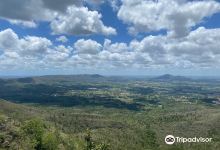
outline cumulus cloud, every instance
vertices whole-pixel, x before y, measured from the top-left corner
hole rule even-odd
[[[108,1],[115,12],[116,11],[119,9],[120,1],[121,0],[108,0]]]
[[[15,32],[11,29],[5,29],[7,30],[0,31],[0,49],[6,51],[10,50],[12,51],[17,49],[17,46],[19,39],[16,33],[13,33]]]
[[[83,0],[61,0],[63,1],[59,0],[42,0],[43,3],[46,8],[57,11],[65,12],[68,6],[74,5],[77,6],[82,6],[83,2]]]
[[[163,30],[168,30],[168,35],[175,37],[182,37],[187,36],[190,31],[190,28],[203,21],[204,18],[211,16],[216,13],[220,11],[220,3],[216,1],[212,0],[197,1],[179,0],[134,0],[136,1],[130,0],[122,0],[122,4],[118,12],[118,18],[129,25],[129,33],[136,34],[140,32],[146,32]]]
[[[190,32],[190,34],[183,39],[174,39],[168,36],[149,36],[140,41],[135,41],[131,42],[130,46],[136,50],[144,53],[148,53],[154,62],[154,64],[166,65],[167,64],[181,67],[182,66],[187,64],[189,67],[196,66],[214,66],[219,63],[219,59],[220,55],[219,46],[220,46],[218,41],[220,37],[220,29],[205,29],[204,27],[200,27],[194,31]]]
[[[99,53],[102,47],[103,46],[95,41],[88,39],[90,40],[81,39],[79,40],[74,43],[74,47],[77,54],[91,54],[93,55]]]
[[[49,40],[45,38],[32,36],[28,36],[24,37],[25,38],[19,40],[17,47],[21,47],[20,48],[19,52],[25,55],[37,56],[41,56],[47,52],[49,46],[50,47],[52,44],[53,43]]]
[[[114,28],[105,26],[101,19],[102,15],[96,11],[92,11],[83,5],[85,1],[79,0],[36,0],[8,0],[0,3],[0,18],[8,20],[10,23],[20,25],[27,27],[37,27],[37,22],[43,21],[47,21],[51,23],[51,27],[53,31],[53,33],[58,34],[80,35],[95,34],[113,35],[116,34],[116,30]]]
[[[133,66],[138,67],[147,67],[151,68],[158,67],[163,67],[167,66],[171,67],[207,67],[207,66],[211,67],[216,66],[219,62],[220,58],[219,43],[220,33],[220,29],[208,29],[201,27],[189,33],[185,38],[177,39],[172,38],[168,35],[148,36],[139,41],[135,40],[131,41],[129,44],[121,43],[113,43],[109,40],[105,40],[103,50],[100,54],[100,59],[104,60],[108,60],[108,62],[118,62],[113,65]]]
[[[30,36],[20,37],[11,29],[0,31],[0,68],[7,68],[6,66],[18,68],[20,67],[45,68],[61,68],[59,69],[66,68],[72,69],[73,67],[94,68],[130,68],[161,68],[165,67],[180,68],[193,68],[216,67],[220,62],[220,53],[219,49],[220,45],[220,29],[208,29],[201,27],[193,31],[183,38],[179,38],[175,39],[170,37],[169,35],[147,36],[141,40],[133,40],[129,43],[115,43],[108,39],[102,44],[90,39],[80,39],[71,46],[58,45],[43,37]]]
[[[213,64],[217,64],[217,62],[219,62],[220,51],[219,50],[220,43],[216,41],[220,40],[220,29],[206,29],[203,27],[201,27],[196,30],[192,32],[186,37],[184,41],[180,41],[177,43],[169,46],[172,54],[183,59],[188,60],[192,63],[199,64],[206,64],[208,65]]]
[[[56,46],[49,40],[46,38],[42,37],[30,36],[20,37],[11,29],[5,29],[7,30],[0,31],[0,65],[2,69],[7,69],[8,67],[17,69],[21,68],[22,69],[29,68],[27,69],[48,68],[52,68],[50,67],[56,68],[57,66],[61,66],[62,62],[64,62],[68,60],[68,59],[72,54],[73,48],[69,46],[60,45]]]
[[[49,49],[48,52],[49,53],[45,56],[44,61],[47,62],[49,61],[50,63],[52,60],[53,64],[55,61],[55,63],[59,62],[58,63],[67,61],[72,54],[73,48],[69,46],[67,47],[64,46],[64,45],[60,45],[53,48],[54,49]]]
[[[59,12],[65,12],[68,6],[74,5],[78,6],[82,6],[82,0],[35,0],[5,0],[7,1],[2,1],[0,4],[0,14],[1,18],[17,20],[29,21],[36,20],[50,20],[55,17],[56,13]]]
[[[8,0],[6,1],[2,1],[0,4],[0,17],[5,19],[9,19],[23,21],[41,20],[46,21],[44,20],[49,20],[55,16],[54,12],[53,12],[48,9],[44,7],[44,3],[40,0],[36,1],[37,0]]]
[[[26,36],[22,38],[19,38],[17,34],[11,29],[7,29],[0,32],[0,48],[5,56],[11,56],[9,57],[15,56],[19,56],[25,59],[28,58],[28,59],[32,58],[37,60],[35,61],[38,61],[46,56],[54,53],[55,52],[71,54],[70,53],[71,48],[60,45],[61,46],[54,46],[52,42],[46,38],[42,37],[30,36]]]
[[[184,38],[180,39],[174,39],[170,37],[165,35],[155,36],[148,36],[139,41],[135,40],[131,41],[129,44],[123,43],[112,43],[110,40],[106,39],[103,44],[102,50],[98,52],[96,50],[96,54],[97,55],[86,53],[90,55],[74,55],[75,59],[77,56],[77,62],[84,62],[78,64],[88,66],[90,61],[92,66],[101,64],[99,67],[128,68],[161,68],[165,67],[186,68],[192,68],[211,67],[215,66],[219,63],[220,57],[218,47],[220,46],[218,41],[220,37],[220,29],[206,29],[202,27],[194,31]]]
[[[68,40],[66,36],[61,36],[57,38],[56,37],[56,41],[64,43],[66,43]]]
[[[94,8],[98,8],[100,5],[108,3],[106,4],[108,4],[112,7],[114,11],[118,10],[119,6],[120,0],[84,0],[85,2]]]
[[[90,5],[97,6],[102,4],[105,3],[106,0],[86,0],[84,1]]]
[[[33,21],[28,21],[14,20],[9,20],[11,19],[7,20],[12,24],[18,25],[24,27],[32,28],[36,28],[38,26],[37,23],[36,23]]]
[[[105,39],[104,43],[103,47],[104,45],[104,50],[111,52],[115,52],[119,53],[127,51],[130,49],[126,43],[112,43],[112,41],[108,39]]]
[[[114,28],[110,27],[106,27],[101,20],[101,14],[100,14],[96,11],[91,11],[87,9],[89,8],[83,7],[78,7],[72,6],[68,8],[67,13],[63,15],[59,15],[56,19],[51,22],[51,27],[54,33],[57,34],[62,34],[79,35],[94,34],[92,33],[98,34],[102,34],[107,35],[116,34],[116,30]]]

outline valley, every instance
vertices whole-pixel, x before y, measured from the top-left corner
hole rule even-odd
[[[219,107],[220,89],[220,80],[216,79],[197,79],[168,75],[157,77],[126,77],[112,76],[90,75],[76,75],[58,76],[48,76],[0,79],[0,149],[74,149],[78,150],[89,149],[99,150],[160,150],[188,150],[192,149],[207,150],[217,150],[220,146],[220,111]],[[211,143],[176,143],[173,145],[166,145],[164,141],[165,136],[170,134],[185,137],[209,137],[214,139]],[[42,136],[39,142],[28,132],[31,125],[38,126],[42,125]]]

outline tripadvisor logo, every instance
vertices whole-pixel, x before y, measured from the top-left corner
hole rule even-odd
[[[165,138],[165,143],[169,145],[171,145],[175,143],[175,142],[178,143],[200,143],[198,142],[203,143],[207,143],[212,141],[212,138],[208,138],[198,137],[200,138],[196,137],[191,138],[179,137],[175,137],[172,135],[167,135]]]
[[[169,145],[171,145],[175,143],[175,137],[172,135],[167,135],[165,138],[165,143]]]

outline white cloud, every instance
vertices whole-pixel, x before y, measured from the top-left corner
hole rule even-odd
[[[14,31],[10,29],[5,29],[7,30],[0,31],[0,50],[5,51],[11,50],[12,51],[17,49],[19,47],[17,47],[19,40],[19,39],[16,33],[14,33]]]
[[[36,28],[37,26],[37,24],[33,21],[28,21],[14,20],[9,20],[11,19],[7,20],[12,24],[19,25],[25,27],[32,28]]]
[[[175,39],[167,35],[153,36],[147,36],[140,41],[134,40],[127,44],[125,43],[114,43],[107,39],[104,41],[103,45],[91,39],[81,39],[75,42],[73,46],[55,45],[48,39],[41,37],[32,36],[18,37],[14,31],[10,29],[0,31],[0,68],[7,68],[6,66],[13,68],[41,68],[50,69],[61,68],[72,69],[73,67],[94,68],[118,68],[122,69],[141,68],[161,68],[165,67],[178,68],[192,68],[217,67],[220,62],[220,53],[219,49],[220,45],[220,29],[208,29],[201,27],[191,32],[185,38]]]
[[[120,8],[119,7],[120,0],[108,0],[108,1],[115,12],[116,11]]]
[[[196,30],[190,33],[184,40],[172,45],[170,45],[170,50],[172,54],[176,56],[189,61],[196,64],[202,65],[206,64],[207,65],[214,65],[218,64],[220,56],[220,49],[219,51],[220,43],[218,42],[220,39],[220,29],[206,29],[203,27],[201,27]]]
[[[135,40],[131,41],[129,45],[127,45],[124,43],[114,43],[112,44],[110,40],[105,40],[103,50],[99,55],[100,59],[108,62],[109,64],[111,61],[114,66],[140,67],[141,68],[146,67],[150,68],[161,67],[172,67],[176,68],[181,67],[185,68],[188,67],[198,68],[203,67],[214,67],[218,65],[220,61],[220,53],[219,49],[220,45],[218,41],[220,40],[220,29],[205,29],[204,27],[200,27],[194,31],[190,32],[191,33],[184,38],[178,39],[171,38],[170,36],[161,35],[157,36],[148,36],[140,41]]]
[[[60,13],[65,12],[68,6],[74,5],[78,6],[82,6],[82,1],[80,0],[33,0],[5,0],[7,1],[2,1],[0,4],[0,17],[2,18],[15,20],[26,21],[38,20],[39,21],[51,20],[52,19],[56,16],[57,13]]]
[[[6,1],[2,1],[0,4],[0,17],[4,19],[14,20],[21,21],[28,21],[39,20],[44,21],[52,19],[55,15],[55,12],[45,7],[43,1],[41,0],[19,0],[8,0]]]
[[[60,45],[56,46],[49,40],[46,38],[42,37],[30,36],[26,36],[21,38],[11,29],[7,29],[0,32],[0,68],[7,69],[7,67],[18,69],[18,68],[23,69],[27,69],[48,68],[52,67],[56,68],[56,66],[61,66],[60,62],[67,61],[68,59],[72,54],[73,48],[69,46]]]
[[[27,36],[22,39],[20,39],[19,44],[17,47],[21,47],[20,48],[19,52],[23,54],[23,55],[38,56],[42,57],[45,53],[47,53],[48,48],[51,46],[52,46],[52,42],[49,40],[45,38],[41,37],[29,36]]]
[[[68,40],[66,36],[61,36],[57,38],[56,37],[56,41],[64,43],[66,43]]]
[[[60,14],[56,19],[51,22],[51,27],[54,33],[57,34],[64,34],[75,35],[79,35],[98,34],[102,34],[107,35],[116,34],[116,30],[114,28],[110,27],[106,27],[101,20],[101,14],[100,14],[96,11],[91,11],[87,9],[89,8],[83,7],[78,7],[72,6],[70,7],[69,7],[66,14]]]
[[[17,52],[6,52],[5,51],[4,56],[11,59],[18,59],[20,57]]]
[[[114,11],[117,11],[119,8],[119,4],[120,0],[83,0],[88,4],[90,5],[88,6],[91,6],[96,9],[98,8],[99,10],[99,6],[106,3],[111,6]]]
[[[48,51],[48,53],[44,59],[45,62],[51,61],[49,62],[53,61],[53,63],[59,62],[58,63],[62,62],[66,62],[72,55],[73,51],[73,48],[69,46],[65,47],[67,46],[61,45],[57,45],[59,46],[54,47]]]
[[[78,6],[82,6],[83,4],[83,0],[42,0],[42,1],[44,5],[44,7],[48,8],[48,9],[57,11],[61,12],[65,12],[68,7],[73,5]]]
[[[3,52],[9,54],[16,54],[10,52],[15,52],[21,56],[24,57],[42,57],[46,54],[49,47],[52,46],[52,42],[46,38],[33,36],[26,36],[23,38],[19,38],[17,34],[11,29],[5,29],[7,30],[0,31],[0,48],[2,51]],[[7,53],[8,52],[10,53]]]
[[[4,52],[15,52],[24,57],[29,56],[35,57],[36,56],[43,56],[46,52],[47,54],[47,50],[51,45],[52,47],[52,42],[46,38],[33,36],[26,36],[23,38],[19,38],[17,34],[12,30],[11,29],[7,29],[0,32],[0,49],[4,50],[2,51]],[[11,54],[13,53],[9,53]]]
[[[84,1],[90,5],[92,5],[97,6],[102,4],[105,3],[105,0],[86,0]]]
[[[88,39],[90,40],[79,39],[81,40],[79,40],[74,43],[74,47],[77,54],[89,54],[93,55],[99,53],[102,48],[102,45],[98,43],[95,41]]]
[[[205,17],[209,17],[218,12],[220,12],[220,3],[214,0],[200,1],[176,0],[134,0],[122,0],[122,4],[118,12],[118,18],[124,22],[130,25],[129,29],[129,33],[136,34],[139,32],[143,32],[158,31],[163,29],[168,30],[170,36],[177,37],[183,37],[188,35],[190,28],[201,22]]]
[[[102,49],[112,52],[116,52],[120,53],[121,52],[125,52],[129,50],[130,49],[126,43],[112,43],[111,40],[107,39],[105,39],[103,47],[104,45],[104,48]]]
[[[95,34],[112,35],[116,34],[116,30],[114,28],[105,26],[101,19],[102,15],[96,11],[92,11],[87,8],[83,6],[84,2],[85,1],[79,0],[24,0],[20,1],[16,0],[8,0],[0,3],[0,19],[4,19],[9,21],[10,23],[32,28],[37,27],[37,23],[42,21],[46,21],[50,22],[53,33],[58,34],[81,35]]]

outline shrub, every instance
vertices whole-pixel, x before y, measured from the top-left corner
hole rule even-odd
[[[56,150],[58,146],[58,138],[52,133],[47,133],[43,135],[42,142],[42,149],[45,150]]]
[[[34,147],[35,149],[40,150],[42,146],[42,141],[43,133],[45,132],[44,128],[44,124],[41,120],[37,119],[34,119],[27,121],[22,128],[22,130],[25,136],[29,137],[34,145]]]

